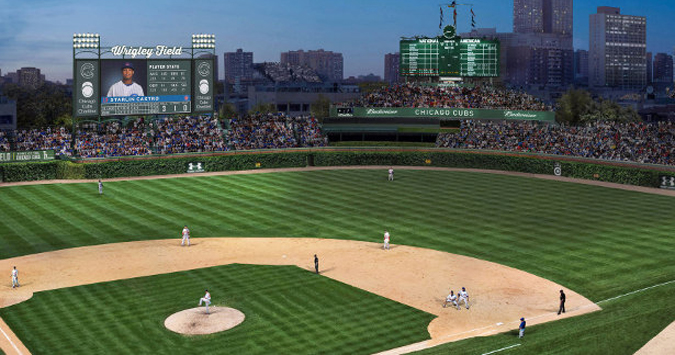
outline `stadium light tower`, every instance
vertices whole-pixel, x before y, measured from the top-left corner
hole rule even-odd
[[[215,54],[215,34],[192,34],[192,56],[200,52],[204,52],[212,54]]]
[[[73,35],[73,48],[74,52],[83,52],[88,51],[94,53],[98,53],[100,49],[100,38],[99,34],[87,33],[77,33]]]

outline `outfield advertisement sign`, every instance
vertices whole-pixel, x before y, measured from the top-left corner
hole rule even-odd
[[[41,151],[28,151],[6,152],[0,152],[0,162],[10,162],[27,161],[50,160],[55,160],[55,150],[43,150]]]
[[[540,111],[502,110],[481,109],[459,108],[409,108],[379,107],[375,108],[361,107],[347,108],[331,107],[330,112],[330,117],[368,117],[391,118],[398,117],[413,118],[417,117],[422,118],[445,118],[468,119],[485,119],[518,120],[555,121],[555,112]]]

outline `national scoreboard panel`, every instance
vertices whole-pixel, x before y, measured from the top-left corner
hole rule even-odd
[[[495,40],[467,39],[448,40],[435,38],[417,38],[400,40],[400,74],[404,76],[443,76],[466,77],[499,77],[499,42]]]
[[[147,86],[145,96],[120,97],[101,97],[101,116],[126,115],[165,114],[190,113],[192,104],[191,91],[191,60],[146,60]]]

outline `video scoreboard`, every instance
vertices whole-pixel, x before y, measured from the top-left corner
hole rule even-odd
[[[145,96],[131,96],[125,97],[101,96],[101,116],[128,115],[139,115],[190,113],[192,104],[191,93],[191,60],[149,60],[144,63],[147,75]],[[116,64],[125,65],[119,61],[115,60]],[[106,86],[105,83],[102,87],[102,93]]]
[[[499,63],[500,58],[499,49],[499,42],[495,40],[471,39],[416,38],[412,39],[404,39],[400,41],[400,76],[438,76],[461,77],[496,77],[500,76]]]
[[[155,48],[115,46],[108,51],[114,55],[122,55],[121,59],[98,58],[94,59],[74,59],[73,117],[120,116],[208,113],[214,112],[215,63],[212,57],[186,58],[155,58],[151,55],[180,55],[183,51],[182,47],[174,47],[168,52],[162,49],[168,46],[159,46]]]

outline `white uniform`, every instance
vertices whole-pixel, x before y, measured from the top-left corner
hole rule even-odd
[[[12,279],[12,288],[19,287],[20,285],[18,279],[18,271],[15,267],[12,271],[11,275]]]
[[[99,181],[98,184],[98,188],[99,194],[103,194],[103,186],[101,181]]]
[[[209,292],[207,291],[205,294],[205,296],[201,298],[199,302],[199,306],[201,306],[203,302],[204,303],[206,308],[206,312],[208,313],[208,307],[211,303],[211,296]]]
[[[190,246],[190,232],[188,228],[186,226],[182,231],[182,239],[181,246],[187,244],[187,246]]]
[[[389,244],[390,238],[390,234],[386,231],[385,230],[384,237],[384,244],[383,249],[385,250],[389,250],[390,248]]]
[[[123,81],[119,81],[111,86],[108,92],[107,97],[119,97],[140,96],[144,96],[143,88],[138,84],[134,82],[129,85],[123,83]]]
[[[394,172],[393,168],[390,168],[388,171],[388,179],[389,181],[393,181],[394,179]]]
[[[454,293],[450,293],[446,298],[445,304],[443,305],[444,309],[448,303],[452,303],[454,307],[455,307],[459,310],[460,308],[457,302],[457,297]]]
[[[462,301],[463,301],[466,307],[466,309],[469,309],[469,296],[465,289],[463,287],[462,289],[459,293],[459,297],[458,308]]]

